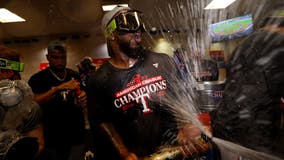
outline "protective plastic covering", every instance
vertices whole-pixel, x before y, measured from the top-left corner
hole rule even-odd
[[[30,160],[34,159],[34,158],[39,146],[36,138],[26,137],[21,134],[31,129],[35,126],[34,120],[30,118],[36,118],[32,115],[35,108],[37,110],[38,104],[33,101],[33,93],[31,89],[28,84],[24,81],[20,80],[10,81],[12,80],[1,80],[0,83],[0,160],[14,160],[25,159]]]

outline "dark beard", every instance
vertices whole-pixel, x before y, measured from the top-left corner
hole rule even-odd
[[[120,42],[119,45],[120,45],[120,49],[129,57],[134,59],[138,58],[141,54],[143,50],[143,47],[139,45],[139,47],[133,48],[130,47],[130,43],[128,42]]]

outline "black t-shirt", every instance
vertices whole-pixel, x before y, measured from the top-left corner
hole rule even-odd
[[[55,96],[52,100],[47,102],[40,105],[43,115],[44,133],[46,146],[53,147],[63,145],[65,146],[71,144],[82,143],[84,130],[84,120],[82,111],[82,107],[75,105],[75,91],[65,90],[57,92]],[[79,74],[71,69],[66,69],[67,73],[65,80],[61,82],[54,77],[48,68],[39,72],[32,76],[28,82],[32,89],[35,94],[45,93],[53,87],[68,81],[73,78],[79,81]]]
[[[215,112],[211,113],[213,131],[213,135],[248,147],[262,151],[283,153],[284,138],[283,125],[281,130],[280,122],[281,118],[281,112],[280,110],[281,100],[284,96],[284,35],[266,31],[258,31],[246,39],[234,52],[230,61],[228,71],[228,78],[226,81],[223,99]]]
[[[168,55],[144,51],[142,55],[134,66],[128,69],[120,69],[116,68],[107,62],[101,67],[89,81],[87,88],[88,104],[88,110],[90,117],[90,122],[93,128],[97,124],[104,122],[108,122],[112,123],[123,139],[129,150],[135,153],[139,156],[145,156],[154,152],[154,150],[164,142],[163,137],[166,137],[170,130],[175,130],[175,121],[169,112],[166,105],[162,101],[169,96],[173,96],[173,93],[171,93],[176,85],[177,75],[178,71],[173,60]],[[98,146],[100,150],[102,146]]]

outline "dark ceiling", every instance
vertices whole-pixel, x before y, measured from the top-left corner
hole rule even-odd
[[[100,32],[100,25],[102,16],[104,13],[102,10],[101,5],[104,4],[121,3],[128,2],[128,0],[119,1],[115,0],[0,0],[0,8],[6,8],[26,19],[26,22],[10,23],[0,23],[0,37],[2,40],[33,37],[52,35],[57,35],[72,34],[76,33],[81,34],[86,34],[96,32]]]
[[[195,21],[209,21],[208,17],[210,18],[210,22],[231,18],[240,15],[251,13],[253,14],[255,20],[259,20],[262,15],[266,13],[268,8],[277,5],[284,0],[236,0],[233,5],[224,10],[210,11],[204,11],[203,9],[210,0],[122,0],[119,1],[115,0],[0,0],[0,8],[4,7],[25,18],[28,21],[21,23],[0,23],[0,40],[4,40],[55,35],[76,34],[101,34],[101,30],[100,26],[103,13],[101,6],[102,4],[119,3],[129,2],[129,5],[133,8],[141,10],[146,18],[148,28],[149,27],[167,27],[172,28],[185,27],[189,27],[192,25],[197,25]]]

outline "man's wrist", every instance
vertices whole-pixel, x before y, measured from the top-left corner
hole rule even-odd
[[[130,153],[126,147],[122,148],[124,149],[120,148],[119,151],[119,152],[122,158],[127,157]]]
[[[54,86],[56,87],[52,87],[50,90],[51,93],[53,94],[57,92],[58,88],[59,87]]]

